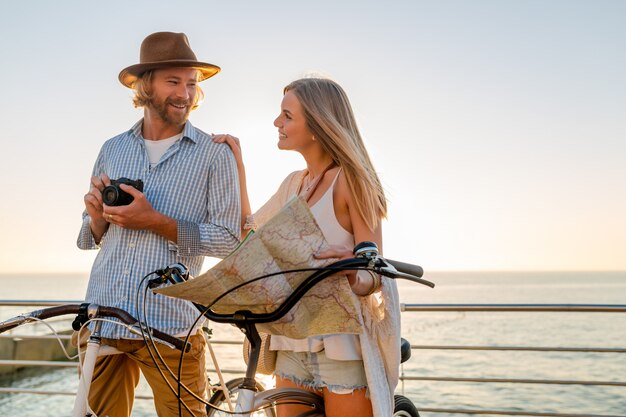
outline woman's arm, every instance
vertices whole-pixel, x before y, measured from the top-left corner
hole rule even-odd
[[[238,138],[227,134],[220,134],[216,135],[213,135],[213,141],[217,143],[224,143],[228,144],[232,151],[236,162],[238,174],[240,190],[241,208],[241,239],[243,240],[250,231],[251,228],[246,224],[252,214],[247,189],[247,185],[245,167],[243,162],[240,142]]]
[[[355,206],[354,200],[351,195],[348,200],[348,205],[350,213],[350,219],[352,224],[354,236],[354,240],[356,244],[366,241],[375,242],[379,249],[379,253],[382,254],[382,227],[380,221],[374,231],[369,228]],[[380,290],[381,286],[381,280],[380,276],[375,276],[374,272],[364,271],[352,271],[353,275],[348,277],[352,290],[355,294],[363,296],[368,295]]]
[[[382,228],[380,222],[374,230],[371,230],[358,212],[354,196],[348,191],[348,187],[343,173],[340,173],[335,188],[334,201],[340,204],[335,204],[336,210],[335,216],[345,218],[350,222],[348,230],[352,230],[355,244],[365,241],[375,242],[382,255]],[[353,271],[345,271],[353,292],[358,295],[363,296],[368,295],[380,289],[380,278],[375,277],[367,271]],[[352,248],[336,245],[330,245],[328,249],[315,254],[316,258],[334,258],[345,259],[353,257]]]

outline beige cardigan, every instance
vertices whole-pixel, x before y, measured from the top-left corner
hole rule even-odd
[[[384,277],[381,292],[369,296],[359,297],[361,305],[361,311],[365,328],[365,332],[359,336],[369,391],[375,417],[392,417],[394,405],[393,397],[399,378],[400,352],[400,308],[398,292],[395,281]],[[307,170],[292,172],[283,182],[277,191],[254,215],[254,219],[257,225],[262,225],[280,210],[290,199],[296,196]]]

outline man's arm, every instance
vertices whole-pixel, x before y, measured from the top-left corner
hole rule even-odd
[[[85,209],[83,215],[83,223],[77,241],[77,246],[81,249],[96,249],[107,230],[109,225],[103,216],[103,203],[101,195],[101,191],[105,186],[110,184],[110,178],[105,174],[99,174],[102,169],[102,149],[95,162],[90,183],[90,190],[84,197]]]
[[[229,254],[239,243],[241,210],[239,192],[239,184],[235,159],[228,147],[224,146],[210,168],[207,184],[208,193],[205,207],[208,213],[208,222],[200,224],[194,222],[171,218],[155,210],[147,199],[144,194],[132,187],[122,184],[119,188],[133,196],[134,200],[130,205],[113,207],[105,205],[103,216],[106,221],[129,229],[149,230],[160,235],[178,245],[178,250],[181,256],[208,256],[223,257]]]
[[[187,222],[178,222],[178,241],[179,251],[183,256],[193,254],[220,257],[226,256],[236,248],[239,243],[241,226],[241,210],[239,182],[236,161],[229,146],[223,145],[209,171],[207,201],[208,223],[204,224],[194,225]]]

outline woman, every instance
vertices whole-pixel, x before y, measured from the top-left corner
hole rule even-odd
[[[382,187],[363,143],[347,96],[339,85],[328,79],[304,78],[285,86],[280,115],[273,121],[279,132],[278,148],[298,152],[305,158],[307,169],[290,174],[283,182],[276,194],[252,217],[246,186],[245,173],[238,139],[229,135],[215,135],[214,141],[230,144],[237,160],[242,196],[242,224],[243,234],[272,217],[293,195],[301,195],[306,201],[331,247],[315,255],[319,258],[350,258],[355,242],[374,241],[382,248],[381,220],[386,216],[386,201]],[[276,367],[277,386],[305,388],[323,395],[327,416],[364,416],[387,417],[393,414],[393,393],[398,381],[400,328],[400,317],[397,290],[394,281],[365,272],[345,271],[352,289],[359,299],[366,331],[359,335],[336,334],[310,337],[305,340],[272,335],[270,349],[278,351]],[[300,405],[281,405],[278,410],[280,417],[293,416],[307,410]]]

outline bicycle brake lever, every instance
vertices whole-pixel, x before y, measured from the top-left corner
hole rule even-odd
[[[145,334],[150,333],[154,341],[162,344],[168,347],[173,349],[177,349],[188,353],[192,345],[188,342],[186,343],[181,339],[174,337],[162,332],[157,329],[151,329],[144,326],[143,329],[143,335],[141,329],[140,324],[135,324],[133,325],[128,325],[127,328],[128,331],[136,335],[143,337]]]
[[[127,329],[130,333],[140,336],[143,336],[141,331],[137,325],[132,325],[134,326],[128,326]],[[162,344],[172,349],[176,349],[177,348],[173,344],[166,341],[162,340],[159,338],[155,338],[155,342],[161,343]],[[150,332],[150,330],[144,328],[144,332],[143,334]],[[154,334],[151,333],[154,338]]]
[[[158,276],[148,281],[148,288],[154,288],[163,284],[166,282],[170,282],[171,284],[175,284],[187,281],[190,277],[188,269],[184,264],[177,263],[170,265],[164,269],[159,269],[152,272]]]
[[[167,278],[165,275],[161,275],[157,277],[149,280],[148,283],[148,288],[152,289],[153,288],[157,287],[167,282]]]

